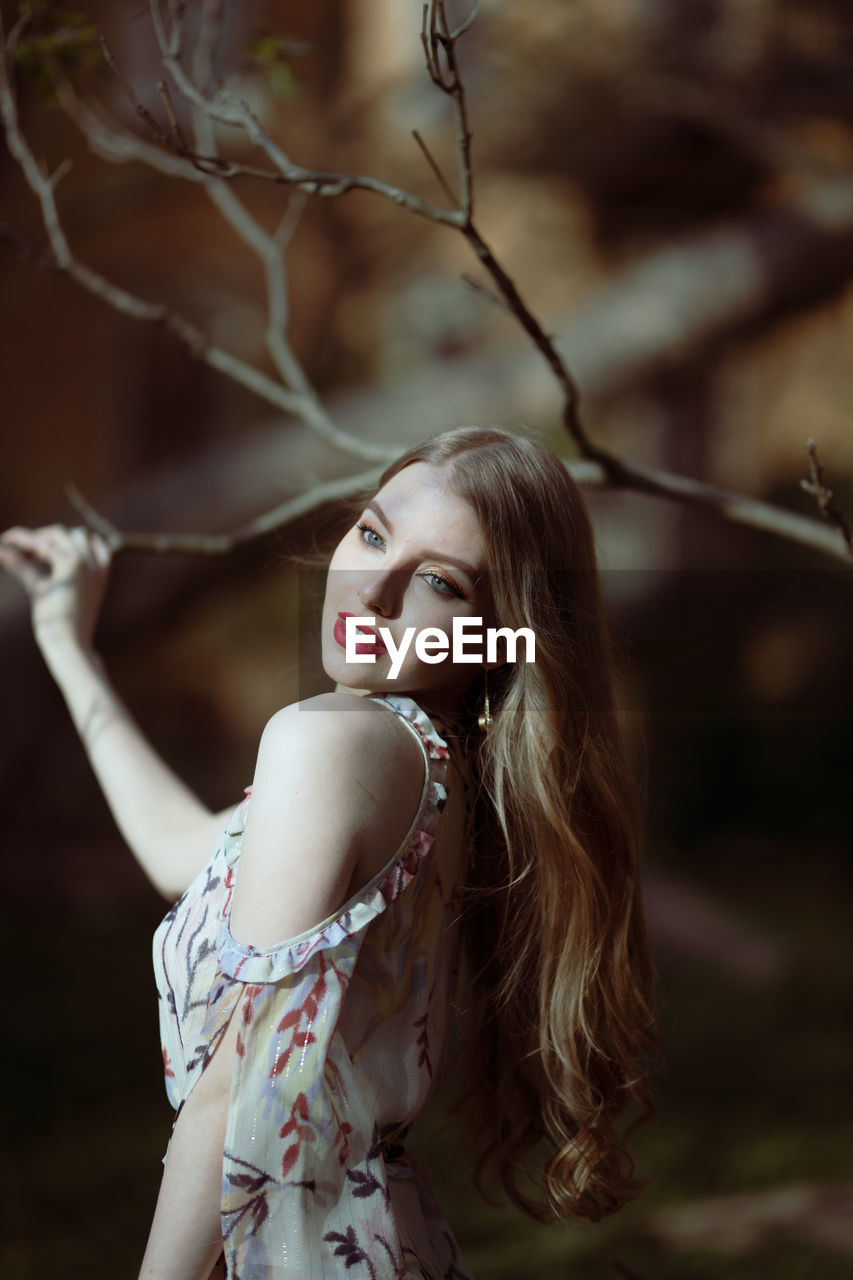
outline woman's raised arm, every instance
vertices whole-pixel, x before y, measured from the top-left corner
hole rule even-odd
[[[103,662],[93,647],[94,632],[109,573],[110,550],[97,534],[56,525],[34,530],[13,527],[0,536],[0,564],[17,577],[30,597],[32,621],[36,642],[63,695],[99,783],[121,833],[151,882],[169,901],[180,895],[209,858],[231,809],[216,815],[204,805],[154,750],[109,681]]]

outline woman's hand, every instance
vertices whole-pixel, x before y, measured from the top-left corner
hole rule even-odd
[[[155,888],[174,903],[212,856],[234,806],[214,815],[155,751],[110,682],[102,657],[91,646],[107,581],[112,550],[102,536],[84,529],[55,525],[40,529],[12,528],[0,535],[0,565],[18,578],[31,600],[33,626],[42,655],[62,694],[119,830]]]
[[[58,524],[35,529],[12,527],[0,535],[0,565],[17,577],[30,598],[32,624],[37,643],[42,650],[56,646],[75,645],[84,649],[91,649],[98,616],[106,588],[112,551],[100,535],[82,527],[68,528]]]

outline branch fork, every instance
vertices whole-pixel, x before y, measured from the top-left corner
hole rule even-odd
[[[198,327],[166,304],[140,298],[79,262],[68,245],[55,199],[55,189],[69,168],[65,161],[51,177],[36,160],[20,128],[10,58],[28,19],[24,13],[12,29],[0,60],[0,113],[9,150],[39,202],[53,264],[117,311],[166,328],[189,352],[277,409],[300,419],[324,442],[374,466],[372,470],[331,485],[319,485],[227,536],[125,535],[110,525],[72,488],[68,496],[86,521],[106,534],[115,548],[132,545],[150,550],[219,553],[281,525],[321,503],[370,484],[403,447],[372,445],[340,429],[330,418],[286,339],[289,311],[284,252],[293,235],[305,197],[336,198],[355,190],[370,191],[407,211],[462,234],[491,282],[491,288],[465,276],[468,282],[514,316],[545,361],[563,396],[562,422],[584,461],[567,465],[583,474],[584,482],[618,486],[676,500],[709,505],[724,517],[767,529],[850,562],[853,552],[849,527],[824,483],[814,441],[809,443],[811,479],[801,486],[816,498],[823,520],[818,522],[681,476],[628,462],[591,441],[580,415],[580,391],[552,336],[547,333],[475,224],[472,145],[465,86],[457,58],[457,44],[477,19],[478,0],[458,27],[450,27],[445,0],[428,0],[423,4],[421,36],[427,75],[450,102],[454,124],[458,189],[456,195],[418,131],[413,136],[451,207],[425,200],[402,188],[369,176],[314,171],[295,164],[266,132],[248,106],[214,83],[213,56],[219,37],[223,0],[200,0],[200,23],[189,75],[183,66],[185,0],[166,0],[166,21],[157,0],[148,1],[165,73],[192,111],[194,141],[185,138],[166,79],[157,86],[167,119],[164,129],[138,100],[101,37],[103,55],[156,144],[107,123],[79,100],[67,80],[59,79],[59,102],[96,152],[113,162],[140,161],[172,176],[200,184],[229,226],[259,259],[265,275],[267,310],[266,343],[276,370],[275,378],[209,341]],[[276,233],[265,232],[228,181],[239,175],[291,187],[291,201]],[[238,127],[263,155],[267,166],[238,163],[218,155],[214,124]],[[0,227],[0,236],[25,252],[9,230]],[[825,521],[841,536],[829,538]]]

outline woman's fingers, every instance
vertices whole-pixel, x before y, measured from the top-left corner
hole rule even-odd
[[[93,548],[90,541],[90,536],[87,530],[81,527],[75,527],[68,531],[69,540],[88,564],[94,568],[96,562]]]
[[[100,534],[96,533],[92,535],[91,541],[96,561],[100,566],[105,566],[110,563],[112,555],[112,550]]]
[[[60,525],[49,525],[35,530],[15,525],[0,535],[0,563],[18,577],[29,592],[48,581],[67,577],[81,563],[91,569],[102,569],[110,563],[111,552],[105,541],[98,535],[81,526],[70,528]]]
[[[0,537],[0,542],[24,550],[34,550],[45,545],[45,537],[39,537],[39,531],[15,526],[5,531]]]
[[[40,540],[31,530],[15,527],[0,535],[0,563],[20,579],[28,591],[37,586],[39,582],[50,576],[53,570],[53,562],[51,553],[44,540]]]
[[[4,544],[17,547],[23,550],[37,553],[49,550],[56,552],[76,550],[87,555],[92,554],[92,548],[97,543],[106,548],[106,544],[99,534],[92,532],[81,526],[69,528],[61,525],[51,525],[35,529],[17,526],[10,527],[0,535],[0,548]]]
[[[16,526],[0,534],[0,563],[17,577],[30,598],[32,621],[37,640],[42,647],[72,644],[87,646],[92,644],[99,612],[106,588],[112,550],[101,536],[81,526],[70,528],[60,525],[51,525],[34,530]]]
[[[13,527],[0,535],[2,542],[27,554],[40,556],[45,559],[63,551],[68,545],[61,528],[53,526],[33,530],[21,527]]]

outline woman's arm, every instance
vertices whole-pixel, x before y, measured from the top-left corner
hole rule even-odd
[[[69,643],[43,646],[42,651],[46,662],[63,695],[104,796],[125,841],[155,888],[171,902],[180,895],[209,859],[233,807],[216,814],[206,807],[155,751],[109,681],[103,661],[97,653]]]
[[[102,660],[93,648],[92,639],[107,580],[111,552],[101,538],[84,530],[51,526],[40,530],[10,529],[0,537],[0,563],[18,578],[30,597],[34,635],[47,665],[61,691],[111,811],[127,844],[156,888],[170,901],[181,894],[210,856],[230,810],[215,815],[186,786],[153,749],[110,683]]]
[[[239,1004],[212,1058],[193,1087],[176,1120],[168,1150],[155,1213],[138,1280],[207,1280],[223,1248],[220,1214],[224,1144],[233,1061],[236,1052],[240,1010]]]

